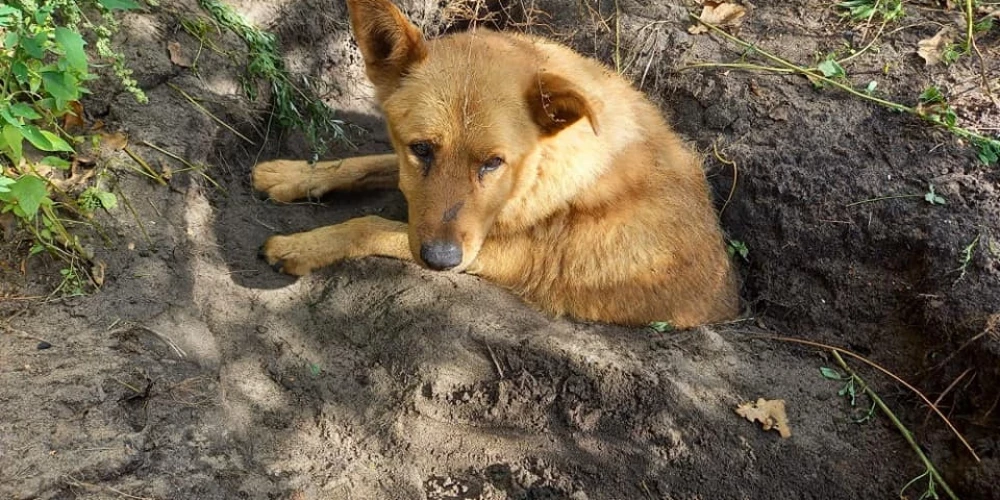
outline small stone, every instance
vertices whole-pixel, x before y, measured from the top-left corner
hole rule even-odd
[[[49,342],[43,341],[42,341],[38,343],[37,348],[39,350],[45,350],[51,348],[52,346]]]

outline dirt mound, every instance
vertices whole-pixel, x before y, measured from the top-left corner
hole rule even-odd
[[[119,42],[151,102],[144,107],[111,86],[97,88],[85,106],[91,116],[129,132],[135,151],[157,167],[183,168],[140,142],[157,145],[207,169],[174,174],[167,189],[118,166],[112,169],[130,207],[101,220],[112,243],[90,242],[108,268],[103,290],[89,297],[3,304],[5,332],[0,338],[0,498],[573,498],[890,498],[924,468],[887,418],[855,423],[870,402],[862,396],[854,410],[836,393],[844,384],[821,377],[819,367],[837,367],[824,352],[753,337],[773,334],[833,343],[869,356],[937,398],[983,460],[979,464],[912,395],[872,372],[861,371],[908,426],[962,498],[1000,498],[996,407],[1000,301],[1000,170],[977,163],[973,150],[920,122],[793,76],[685,68],[696,62],[739,60],[741,51],[709,36],[687,34],[689,7],[630,1],[574,4],[489,2],[479,11],[413,0],[403,7],[428,34],[466,29],[472,13],[499,27],[549,34],[618,67],[665,108],[678,129],[704,152],[726,231],[750,250],[741,264],[749,319],[736,324],[671,333],[551,320],[477,277],[436,273],[380,257],[343,263],[299,281],[275,273],[255,256],[268,235],[303,230],[370,213],[402,221],[406,208],[398,192],[330,196],[321,202],[279,206],[260,200],[249,188],[249,171],[259,159],[309,156],[304,138],[269,127],[267,102],[247,103],[239,80],[246,51],[232,35],[212,35],[220,50],[201,50],[197,73],[172,64],[165,46],[174,41],[193,55],[201,44],[179,28],[181,19],[203,14],[191,0],[126,15]],[[278,34],[290,69],[319,82],[340,118],[355,125],[356,150],[338,146],[328,157],[389,151],[340,2],[232,2],[241,13]],[[820,1],[757,2],[738,34],[801,62],[835,49],[854,32]],[[928,84],[957,87],[979,77],[972,57],[945,70],[925,71],[913,48],[937,29],[920,23],[939,13],[912,8],[913,23],[862,60],[886,95],[916,97]],[[735,415],[736,405],[761,398],[786,400],[793,436],[786,440]],[[960,114],[973,125],[996,128],[997,113],[967,96]],[[166,83],[182,89],[256,143],[241,141]],[[0,266],[27,295],[50,283]],[[55,264],[34,258],[27,275],[44,276]],[[929,183],[948,201],[944,206],[922,201]],[[887,60],[898,66],[885,78],[878,72]]]

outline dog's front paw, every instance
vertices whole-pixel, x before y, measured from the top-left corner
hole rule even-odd
[[[254,169],[252,175],[253,186],[255,190],[266,193],[269,198],[281,202],[289,202],[323,194],[317,192],[317,181],[315,167],[303,161],[279,160],[274,160],[258,164]]]
[[[305,276],[315,269],[321,267],[327,263],[321,261],[321,255],[316,252],[309,243],[308,239],[301,234],[286,236],[273,236],[267,240],[260,250],[259,254],[276,271],[295,276]]]

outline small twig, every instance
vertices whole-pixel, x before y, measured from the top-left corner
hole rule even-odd
[[[137,325],[142,329],[151,333],[159,338],[176,353],[179,357],[183,359],[187,357],[186,352],[177,345],[171,338],[164,334],[159,332],[152,328],[142,325]]]
[[[122,150],[144,169],[143,173],[161,185],[166,186],[167,182],[157,173],[151,168],[147,162],[133,152],[127,147]]]
[[[939,405],[946,395],[950,393],[966,375],[968,375],[974,368],[970,367],[963,372],[951,383],[948,386],[934,401],[935,406]],[[931,415],[930,410],[925,417],[924,422],[925,426]]]
[[[622,74],[623,70],[621,63],[621,53],[620,46],[621,48],[620,32],[621,34],[620,19],[621,13],[619,4],[619,0],[614,0],[615,14],[615,45],[614,60],[616,71],[620,74]]]
[[[142,497],[131,495],[122,491],[109,486],[100,485],[84,482],[66,474],[64,477],[66,481],[70,486],[81,487],[86,489],[102,491],[103,490],[109,491],[127,499],[134,500],[156,500],[149,497]]]
[[[203,106],[187,93],[178,87],[170,83],[167,83],[168,86],[179,93],[200,111],[208,116],[231,132],[252,145],[256,145],[256,143],[239,132],[234,128],[216,116]]]
[[[505,374],[491,346],[488,343],[486,346],[498,373],[500,379],[505,379]]]
[[[844,58],[837,61],[838,63],[842,65],[863,54],[869,50],[873,47],[875,43],[879,38],[887,25],[889,21],[885,18],[880,26],[878,31],[868,44],[858,51]]]
[[[140,229],[141,233],[149,246],[153,244],[152,240],[147,231],[141,219],[123,190],[121,189],[116,179],[114,182],[114,186],[126,207],[132,215]]]
[[[881,201],[896,199],[911,198],[915,198],[925,196],[921,194],[909,194],[907,195],[899,195],[880,197],[872,198],[855,202],[845,205],[845,207],[850,207],[863,204]]]
[[[910,445],[920,459],[931,476],[944,490],[949,497],[954,500],[958,500],[958,498],[941,476],[931,461],[924,453],[920,446],[915,440],[913,435],[868,384],[855,372],[849,367],[841,356],[837,349],[831,349],[833,356],[840,366],[861,385],[863,389],[879,408],[892,422]]]
[[[706,68],[725,68],[738,69],[750,71],[759,71],[777,73],[797,73],[797,70],[763,65],[759,65],[747,63],[692,63],[684,66],[678,69],[680,71],[689,69]]]
[[[944,366],[956,356],[974,343],[1000,327],[1000,313],[991,316],[987,321],[983,330],[966,341],[961,344],[957,349],[952,352],[943,360],[936,365],[933,369],[936,370]]]
[[[200,175],[209,182],[222,193],[227,193],[227,191],[223,188],[212,178],[203,172],[204,167],[200,167],[193,164],[178,155],[175,154],[144,140],[142,144],[155,150],[181,163],[190,170]]]
[[[731,201],[734,195],[738,179],[738,167],[736,162],[722,157],[717,148],[717,142],[713,142],[713,151],[717,160],[724,164],[731,166],[733,171],[733,179],[729,194],[719,213],[720,217],[723,214]]]

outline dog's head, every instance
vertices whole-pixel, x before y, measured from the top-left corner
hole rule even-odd
[[[391,138],[400,160],[400,188],[409,203],[410,248],[417,262],[434,269],[463,270],[474,261],[484,241],[509,201],[525,193],[542,173],[537,169],[541,143],[586,118],[595,134],[598,127],[592,104],[568,79],[543,71],[529,41],[487,32],[461,34],[428,41],[389,0],[348,0],[353,30],[365,61],[367,75],[375,86],[376,97],[386,116]]]

